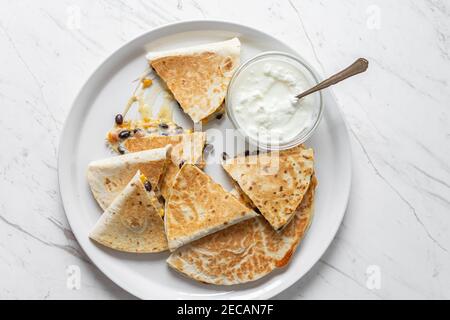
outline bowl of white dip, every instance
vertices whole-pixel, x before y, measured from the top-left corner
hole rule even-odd
[[[230,83],[225,101],[227,113],[234,125],[249,142],[262,149],[271,150],[278,150],[289,149],[306,141],[311,135],[320,122],[323,111],[323,101],[321,92],[316,92],[299,100],[294,97],[319,83],[318,74],[305,62],[301,58],[282,52],[264,52],[247,61],[238,68]]]

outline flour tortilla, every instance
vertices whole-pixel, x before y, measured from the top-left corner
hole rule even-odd
[[[90,234],[90,238],[103,245],[119,251],[138,253],[160,252],[168,249],[167,241],[164,230],[164,223],[159,213],[159,203],[154,192],[147,192],[140,178],[141,172],[137,172],[128,184],[101,216]]]
[[[161,177],[165,171],[168,157],[166,156],[170,150],[170,146],[167,147],[122,155],[91,162],[88,166],[87,175],[87,179],[93,194],[102,209],[106,210],[113,201],[124,188],[139,169],[147,178],[154,189],[158,189],[159,182]]]
[[[272,226],[275,230],[279,230],[286,226],[294,215],[296,209],[302,200],[304,195],[308,189],[312,175],[314,171],[314,158],[312,149],[305,149],[302,145],[295,148],[278,152],[266,153],[257,155],[243,156],[227,160],[223,163],[223,167],[232,178],[237,182],[239,186],[250,199]]]
[[[304,236],[310,224],[313,212],[316,181],[314,177],[310,186],[300,205],[295,211],[292,221],[280,232],[276,232],[266,220],[260,216],[250,219],[198,240],[175,251],[167,260],[170,267],[197,281],[218,285],[231,285],[244,283],[260,279],[274,270],[287,265],[300,242]],[[239,192],[235,193],[239,198]]]
[[[205,164],[203,157],[203,149],[206,142],[206,133],[202,132],[196,132],[192,133],[168,136],[162,136],[158,135],[154,136],[149,136],[141,138],[130,138],[125,141],[125,147],[132,152],[163,147],[163,146],[172,145],[170,156],[171,161],[168,162],[165,173],[161,180],[160,190],[163,197],[168,200],[173,182],[176,175],[180,169],[179,167],[181,163],[195,164],[201,168],[203,168]]]
[[[176,135],[189,132],[185,130],[171,120],[167,119],[153,119],[141,114],[142,119],[124,120],[121,125],[114,124],[113,128],[107,132],[106,139],[107,144],[111,149],[113,151],[119,154],[127,153],[127,151],[132,152],[141,151],[146,149],[130,150],[126,150],[125,145],[126,145],[126,141],[130,139],[134,141],[147,136],[170,135]],[[126,140],[121,139],[120,134],[124,131],[128,131],[130,135]],[[144,108],[144,110],[148,110],[148,108]]]
[[[206,140],[206,132],[195,132],[183,134],[166,136],[160,135],[153,135],[140,138],[129,138],[124,143],[126,149],[130,152],[135,152],[164,147],[170,144],[172,148],[170,155],[171,160],[177,165],[183,162],[200,165],[199,166],[204,167],[203,150]]]
[[[166,203],[165,218],[165,227],[170,249],[172,251],[183,245],[242,221],[257,216],[255,212],[239,202],[236,198],[222,188],[222,186],[215,182],[206,174],[197,167],[189,164],[185,164],[177,175],[175,179],[169,199]]]
[[[231,40],[192,47],[158,52],[151,52],[147,54],[147,58],[150,64],[166,84],[182,108],[192,119],[196,123],[212,114],[221,106],[226,94],[228,86],[232,76],[239,65],[240,53],[240,41],[236,37]]]

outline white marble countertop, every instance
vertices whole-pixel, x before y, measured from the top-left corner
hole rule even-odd
[[[0,5],[0,105],[0,133],[4,142],[0,156],[0,299],[101,299],[134,298],[106,278],[85,256],[70,231],[59,196],[56,163],[60,133],[73,98],[92,70],[114,50],[137,35],[162,24],[188,19],[218,19],[231,20],[259,28],[288,42],[324,74],[331,74],[361,55],[371,61],[370,72],[363,77],[340,84],[334,90],[349,126],[353,155],[353,186],[346,216],[333,244],[315,267],[300,282],[276,297],[290,299],[341,298],[345,299],[450,298],[450,3],[444,0],[400,1],[376,0],[317,1],[295,0],[272,1],[206,0],[138,1],[102,0],[38,1],[3,1]],[[81,275],[79,286],[71,286],[74,274]]]

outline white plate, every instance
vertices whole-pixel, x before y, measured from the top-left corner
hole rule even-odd
[[[168,268],[165,262],[168,253],[139,255],[116,252],[94,244],[88,237],[89,232],[99,217],[101,212],[90,192],[85,175],[88,162],[112,155],[105,145],[105,134],[113,124],[115,114],[122,111],[135,86],[132,82],[146,67],[145,54],[148,50],[164,49],[224,40],[238,35],[242,43],[242,62],[263,51],[276,50],[299,55],[279,40],[262,32],[239,24],[215,21],[189,21],[164,26],[146,33],[131,41],[116,51],[98,67],[83,87],[75,100],[65,125],[60,144],[58,166],[60,190],[66,214],[72,229],[79,243],[89,257],[110,279],[135,296],[146,299],[263,299],[272,297],[299,280],[319,259],[334,238],[345,212],[351,181],[351,158],[347,130],[334,98],[328,90],[324,92],[325,110],[323,119],[316,132],[307,144],[315,148],[317,177],[319,182],[316,200],[315,214],[311,228],[288,266],[256,282],[232,287],[204,285],[183,277]],[[210,164],[206,170],[216,180],[229,189],[228,179],[219,165]],[[228,119],[211,123],[208,127],[224,129],[232,126]],[[175,119],[187,124],[185,116],[177,114]],[[214,152],[217,157],[221,152],[219,145]],[[226,146],[226,150],[231,156],[235,153]]]

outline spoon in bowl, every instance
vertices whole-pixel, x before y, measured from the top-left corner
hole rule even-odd
[[[337,73],[313,87],[302,93],[296,96],[297,99],[301,99],[306,96],[315,92],[321,90],[338,83],[348,78],[358,74],[364,72],[368,69],[369,61],[363,58],[359,58],[351,65],[345,69]]]

